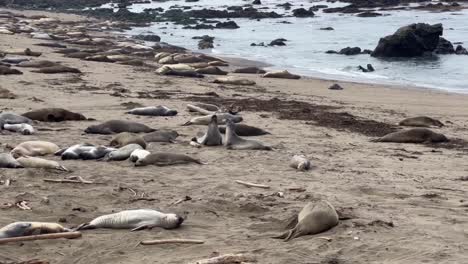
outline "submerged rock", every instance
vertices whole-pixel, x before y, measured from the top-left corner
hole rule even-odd
[[[360,70],[363,72],[374,72],[375,70],[371,64],[367,64],[367,68],[362,67],[364,66],[359,65],[358,68]]]
[[[344,55],[350,56],[351,55],[356,55],[361,53],[361,48],[357,47],[347,47],[342,49],[337,53]]]
[[[365,11],[367,12],[360,13],[355,16],[362,17],[375,17],[382,16],[382,14],[380,13],[369,11]]]
[[[270,42],[269,46],[286,46],[286,43],[285,43],[287,40],[283,38],[278,38],[280,39],[276,39]]]
[[[455,50],[452,43],[444,38],[440,37],[438,45],[435,50],[435,53],[438,54],[451,54],[455,53]]]
[[[455,53],[458,55],[468,55],[468,52],[462,45],[458,45],[455,50]]]

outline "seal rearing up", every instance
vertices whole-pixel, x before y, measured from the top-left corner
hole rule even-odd
[[[263,145],[262,143],[254,140],[247,140],[240,137],[236,134],[235,129],[235,125],[233,121],[227,118],[226,123],[226,132],[224,145],[229,149],[240,150],[272,150],[272,148],[268,146]]]
[[[222,145],[222,136],[219,130],[217,122],[217,117],[216,115],[212,115],[210,123],[209,123],[207,132],[201,137],[197,137],[191,139],[194,141],[198,143],[199,144],[209,146],[215,146]]]

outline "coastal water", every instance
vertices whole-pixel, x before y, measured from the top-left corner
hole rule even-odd
[[[468,55],[441,55],[429,58],[384,60],[365,55],[348,56],[335,54],[326,54],[326,50],[337,50],[349,46],[358,46],[364,49],[374,49],[380,38],[396,31],[399,27],[413,23],[421,22],[433,24],[442,23],[444,27],[444,37],[452,42],[462,42],[468,48],[468,10],[440,13],[416,10],[400,11],[381,11],[385,16],[370,18],[361,18],[351,14],[315,12],[317,16],[310,18],[287,17],[278,19],[264,19],[260,21],[247,19],[233,19],[241,28],[233,30],[224,29],[206,30],[194,30],[182,29],[183,26],[163,23],[154,23],[149,27],[132,29],[128,34],[153,33],[161,36],[162,41],[196,50],[198,41],[193,39],[192,36],[209,35],[215,37],[215,48],[204,52],[256,60],[272,64],[274,69],[287,69],[295,73],[321,78],[403,85],[408,85],[441,89],[453,92],[468,93]],[[150,4],[135,4],[128,9],[133,12],[140,12],[146,8],[162,7],[166,9],[175,4],[191,6],[195,9],[226,7],[226,1],[216,0],[201,0],[194,3],[182,1],[154,2]],[[279,47],[251,47],[250,43],[268,42],[279,37],[288,39],[287,46]],[[331,7],[343,6],[343,3],[314,2],[306,1],[293,1],[293,9],[303,7],[307,9],[311,6],[321,4]],[[268,6],[267,11],[273,11],[283,14],[292,14],[276,5],[285,1],[271,0],[262,0],[262,7]],[[373,65],[376,71],[371,73],[362,73],[357,68],[358,64],[365,67],[369,63]],[[244,5],[249,2],[238,0],[231,0],[228,5]],[[324,27],[334,27],[332,31],[319,30]],[[286,20],[292,24],[279,23]]]

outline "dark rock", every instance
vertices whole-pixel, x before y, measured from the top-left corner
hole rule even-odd
[[[382,14],[380,13],[369,11],[365,11],[367,12],[360,13],[355,16],[362,17],[375,17],[382,16]]]
[[[265,46],[264,42],[261,42],[257,44],[255,43],[251,43],[250,46]]]
[[[421,56],[429,52],[433,52],[436,48],[439,42],[439,38],[443,32],[442,24],[431,25],[423,23],[419,23],[417,24],[413,24],[400,28],[393,34],[380,39],[377,46],[371,55],[375,57],[414,57]]]
[[[283,38],[278,38],[280,39],[276,39],[270,42],[269,46],[286,46],[286,43],[285,43],[287,40]]]
[[[286,10],[287,10],[291,9],[292,5],[292,4],[287,2],[283,4],[279,4],[275,5],[278,7],[282,7]]]
[[[310,10],[307,10],[303,8],[297,8],[299,9],[294,9],[293,11],[293,15],[296,17],[312,17],[316,14]]]
[[[327,13],[339,13],[337,12],[344,13],[359,13],[363,11],[353,5],[349,5],[349,6],[334,8],[327,8],[322,10],[322,12]]]
[[[338,52],[333,50],[329,50],[325,52],[328,54],[337,54]]]
[[[462,45],[458,45],[455,50],[455,53],[458,55],[468,55],[468,52]]]
[[[314,11],[314,12],[319,10],[320,9],[328,8],[328,6],[326,5],[315,5],[309,8],[310,11]]]
[[[227,29],[236,29],[240,27],[233,21],[228,21],[226,22],[220,22],[216,24],[216,28]]]
[[[365,49],[360,53],[363,54],[371,54],[372,52],[372,50],[366,49]]]
[[[371,72],[375,71],[375,70],[371,64],[367,64],[367,68],[365,68],[360,65],[359,64],[358,69],[362,71],[363,72]]]
[[[134,36],[135,39],[138,39],[146,41],[156,42],[160,42],[161,38],[157,35],[145,35],[141,34],[141,35]]]
[[[261,5],[262,4],[260,0],[254,0],[252,3],[252,5]]]
[[[323,27],[325,28],[320,28],[320,30],[326,30],[331,31],[329,30],[334,30],[334,28],[332,27]]]
[[[357,47],[347,47],[342,49],[337,53],[344,55],[356,55],[361,53],[361,48]]]
[[[436,48],[434,52],[437,54],[451,54],[455,53],[455,50],[452,43],[444,38],[440,37],[439,40],[438,46]]]
[[[214,29],[215,27],[211,25],[202,24],[198,24],[194,26],[184,26],[183,29],[192,29],[196,30],[205,29]]]
[[[327,89],[332,90],[342,90],[345,89],[338,84],[334,84]]]

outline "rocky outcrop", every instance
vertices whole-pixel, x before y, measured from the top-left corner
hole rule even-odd
[[[455,53],[458,55],[468,55],[468,51],[463,47],[464,46],[458,45],[455,50]]]
[[[382,14],[380,13],[369,11],[365,11],[367,12],[363,12],[356,15],[356,16],[361,17],[375,17],[382,16]]]
[[[226,22],[221,22],[217,23],[215,27],[217,28],[224,29],[236,29],[240,27],[233,21],[228,21]]]
[[[435,50],[435,53],[438,54],[451,54],[455,53],[455,50],[452,43],[444,38],[440,37],[439,40],[438,45]]]
[[[423,23],[419,23],[417,24],[413,24],[400,28],[393,34],[380,39],[377,46],[371,55],[375,57],[413,57],[422,56],[435,50],[439,42],[439,38],[443,32],[442,24],[431,25]]]
[[[293,9],[293,16],[298,17],[313,17],[315,15],[313,11],[309,9],[310,10],[307,10],[303,8]]]
[[[144,40],[144,41],[159,42],[161,41],[161,38],[157,35],[145,35],[141,34],[141,35],[134,36],[135,39]]]
[[[283,38],[278,38],[280,39],[276,39],[270,42],[269,46],[286,46],[286,43],[285,43],[287,40]]]

